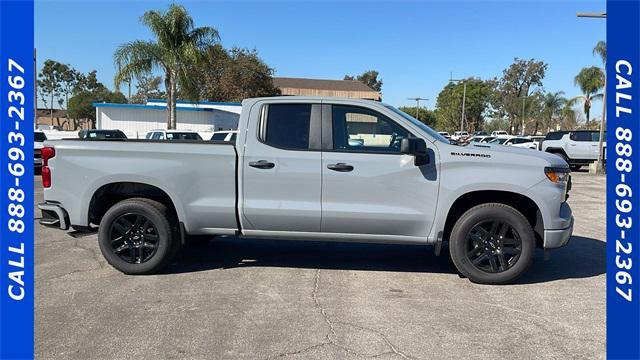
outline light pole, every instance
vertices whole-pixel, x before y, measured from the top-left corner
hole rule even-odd
[[[460,131],[464,131],[465,108],[466,94],[466,79],[454,79],[450,77],[450,82],[462,82],[463,84],[463,92],[462,107],[461,120],[461,124]]]
[[[606,64],[605,66],[605,74],[603,94],[603,100],[602,113],[600,125],[598,153],[598,158],[596,166],[596,173],[602,173],[603,167],[604,156],[603,151],[604,130],[606,118],[606,86],[607,81],[606,76]],[[607,17],[606,11],[601,13],[577,13],[577,17],[582,18],[601,18],[606,19]],[[587,118],[587,123],[589,120]]]
[[[420,102],[422,100],[426,101],[430,100],[427,98],[416,97],[412,98],[408,98],[408,100],[415,100],[416,102],[416,119],[419,120]]]

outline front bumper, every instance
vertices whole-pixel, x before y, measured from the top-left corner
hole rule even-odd
[[[39,222],[43,225],[51,227],[58,227],[63,230],[69,229],[69,217],[66,211],[60,204],[46,202],[44,203],[40,203],[36,206],[41,210],[42,216]]]
[[[567,228],[561,229],[548,230],[544,230],[544,242],[543,247],[546,249],[552,249],[562,247],[566,245],[572,235],[573,231],[574,220],[571,216],[570,224]]]

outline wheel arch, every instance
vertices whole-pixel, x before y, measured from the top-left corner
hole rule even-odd
[[[541,246],[544,232],[543,216],[539,207],[533,199],[522,194],[509,191],[495,190],[477,190],[465,193],[461,195],[454,201],[449,209],[445,222],[443,233],[443,239],[448,241],[452,229],[457,220],[468,210],[478,205],[488,203],[501,203],[512,207],[522,213],[529,222],[533,229],[536,236],[536,243]]]
[[[140,182],[122,181],[117,181],[105,184],[97,188],[93,193],[87,210],[88,223],[99,224],[106,211],[118,202],[131,198],[148,198],[159,202],[166,206],[176,217],[181,222],[181,215],[174,200],[166,191],[155,185]]]

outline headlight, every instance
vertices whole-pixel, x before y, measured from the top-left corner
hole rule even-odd
[[[567,167],[545,167],[545,174],[550,181],[554,183],[565,183],[569,180],[571,170]]]

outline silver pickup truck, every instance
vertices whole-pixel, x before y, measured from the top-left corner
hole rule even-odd
[[[572,235],[573,219],[567,200],[571,175],[567,164],[557,155],[489,144],[455,145],[424,124],[393,107],[375,101],[314,97],[275,97],[244,100],[236,142],[125,140],[86,141],[78,140],[47,141],[43,150],[43,179],[45,203],[39,204],[45,225],[82,230],[98,225],[99,246],[108,263],[126,274],[152,274],[167,264],[189,235],[234,235],[239,237],[368,242],[431,245],[439,255],[442,243],[447,241],[452,260],[461,274],[478,283],[502,284],[511,282],[530,268],[536,246],[548,249],[564,246]]]

